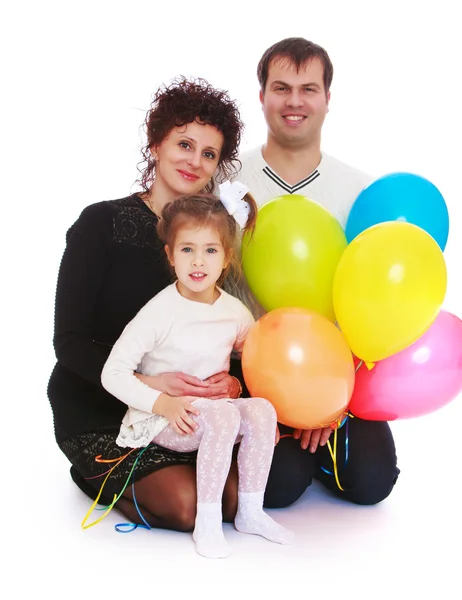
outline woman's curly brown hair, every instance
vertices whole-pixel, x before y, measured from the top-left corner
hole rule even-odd
[[[217,180],[221,182],[235,174],[236,168],[233,164],[234,160],[238,164],[238,150],[244,125],[241,120],[239,111],[235,102],[231,99],[226,91],[215,89],[203,78],[190,79],[181,76],[168,85],[163,85],[157,90],[145,119],[144,125],[147,139],[147,143],[142,149],[143,158],[138,165],[138,169],[141,175],[137,182],[148,193],[154,179],[155,169],[155,161],[151,154],[151,148],[160,144],[168,135],[173,128],[180,127],[196,121],[202,124],[212,125],[223,134],[224,141],[217,168]],[[214,185],[213,180],[205,189],[210,193],[213,189]]]

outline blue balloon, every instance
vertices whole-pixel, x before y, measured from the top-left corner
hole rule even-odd
[[[442,195],[433,183],[420,176],[408,173],[400,172],[383,176],[370,184],[358,195],[349,214],[345,232],[348,242],[352,241],[359,233],[376,224],[388,221],[405,221],[419,226],[432,236],[444,252],[447,241],[449,230],[449,216],[446,203]]]

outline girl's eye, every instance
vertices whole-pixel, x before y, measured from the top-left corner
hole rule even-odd
[[[215,253],[218,251],[214,248],[208,248],[207,251],[207,253]]]
[[[185,247],[180,251],[187,253],[191,252],[193,250],[189,247]]]

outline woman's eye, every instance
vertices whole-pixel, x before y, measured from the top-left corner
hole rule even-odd
[[[213,160],[215,159],[215,154],[212,152],[205,152],[204,155],[205,156],[210,159]]]
[[[190,146],[188,142],[180,142],[179,145],[184,148],[190,148]]]

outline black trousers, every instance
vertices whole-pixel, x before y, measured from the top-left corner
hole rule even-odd
[[[394,442],[388,422],[367,421],[356,418],[348,418],[348,427],[344,426],[337,431],[337,472],[343,491],[339,489],[333,474],[333,465],[328,446],[320,447],[313,454],[301,448],[300,441],[290,437],[283,437],[276,446],[265,495],[265,508],[278,508],[288,506],[296,501],[311,484],[315,477],[334,494],[344,500],[363,505],[375,504],[385,499],[391,492],[400,472],[398,468]],[[233,360],[230,373],[243,381],[239,361]],[[281,435],[292,433],[292,429],[280,424]],[[242,395],[251,395],[245,388]],[[334,437],[332,433],[330,440],[332,446]],[[348,433],[348,448],[345,440]]]

